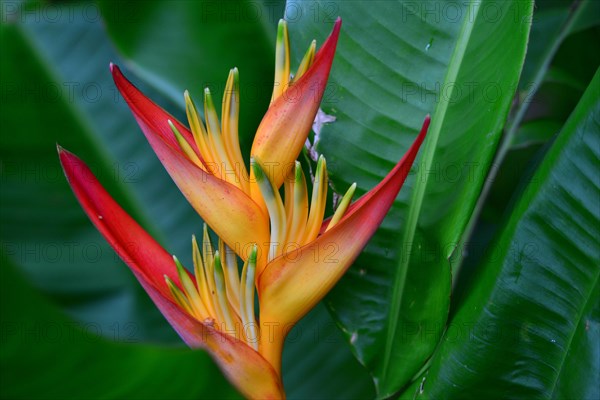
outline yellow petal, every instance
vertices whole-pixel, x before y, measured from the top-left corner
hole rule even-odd
[[[292,83],[300,79],[313,63],[316,49],[316,42],[317,41],[313,40],[310,45],[298,68],[297,72],[292,81]]]
[[[291,214],[288,221],[287,233],[283,252],[289,251],[301,246],[303,241],[304,235],[306,229],[308,214],[308,196],[305,177],[302,170],[300,162],[296,162],[294,174],[293,187],[290,194],[294,197],[289,200],[294,206],[290,206],[291,210]]]
[[[212,149],[208,142],[207,132],[194,103],[187,89],[184,93],[184,97],[186,105],[186,112],[194,140],[205,162],[211,164],[215,163],[218,158],[212,153]]]
[[[196,165],[205,171],[207,170],[198,156],[194,151],[190,145],[183,137],[171,120],[168,120],[168,123],[172,131],[175,136],[178,143],[185,155]]]
[[[245,192],[245,183],[240,177],[239,168],[235,168],[235,162],[229,158],[224,139],[222,135],[221,128],[211,94],[207,87],[204,92],[204,98],[206,125],[208,136],[208,143],[212,148],[212,154],[218,158],[214,160],[216,163],[214,173],[223,180],[234,185]],[[241,167],[240,163],[237,167]]]
[[[234,252],[221,240],[219,240],[219,251],[221,256],[221,260],[224,272],[225,281],[227,289],[227,298],[233,310],[240,316],[240,280],[236,256]]]
[[[195,315],[189,301],[185,295],[169,277],[165,275],[164,277],[167,285],[172,296],[174,301],[184,310],[190,315]]]
[[[292,169],[284,181],[284,203],[286,219],[287,221],[291,221],[293,213],[294,203],[294,197],[295,170]]]
[[[302,244],[308,243],[316,238],[320,230],[323,220],[327,198],[328,178],[325,158],[321,155],[318,161],[315,176],[308,220],[306,230]]]
[[[232,312],[227,299],[227,290],[225,282],[224,272],[222,266],[219,253],[217,250],[214,260],[214,274],[216,294],[218,308],[221,319],[225,324],[224,330],[231,331],[235,331],[235,326],[232,314]]]
[[[341,200],[337,208],[326,229],[327,230],[332,228],[341,220],[349,206],[355,191],[356,187],[356,183],[353,183],[344,195]]]
[[[284,92],[288,85],[290,76],[290,54],[289,37],[287,23],[284,19],[279,20],[276,44],[276,56],[274,85],[271,102],[275,101]]]
[[[285,208],[279,192],[266,175],[258,159],[251,158],[251,167],[264,199],[269,212],[271,227],[271,232],[268,257],[269,261],[281,253],[281,245],[285,238],[286,228],[286,219]]]
[[[175,256],[173,256],[176,265],[179,278],[182,285],[183,291],[193,311],[193,314],[197,319],[202,320],[208,317],[209,315],[205,306],[196,288],[195,284],[192,280],[183,266]]]
[[[239,74],[237,68],[233,68],[230,72],[224,93],[221,116],[222,122],[222,134],[226,152],[231,163],[237,175],[243,189],[248,193],[248,173],[242,155],[239,143],[239,138],[238,129],[240,100],[239,95]]]
[[[211,292],[206,274],[204,262],[195,237],[193,234],[192,239],[192,249],[194,268],[194,272],[199,295],[206,307],[208,314],[214,318],[216,314],[215,306],[213,304]]]
[[[241,295],[241,310],[242,322],[244,329],[244,333],[247,333],[247,343],[256,350],[258,350],[258,342],[259,338],[258,333],[258,327],[255,316],[254,308],[255,286],[256,256],[257,248],[258,247],[254,246],[248,259],[244,265],[242,272],[240,289]]]

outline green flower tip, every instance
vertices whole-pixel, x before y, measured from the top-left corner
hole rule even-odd
[[[196,107],[195,108],[195,104],[188,90],[186,89],[184,92],[184,98],[186,102],[186,107],[191,107],[191,109],[195,111]]]
[[[209,88],[207,86],[204,90],[204,101],[207,107],[210,108],[214,108],[214,106],[211,93]]]
[[[183,265],[181,263],[175,255],[172,256],[177,268],[178,272],[182,272],[184,269]]]
[[[233,77],[233,90],[236,92],[240,91],[239,90],[239,72],[237,67],[234,67],[234,68],[230,70],[230,73]]]
[[[303,172],[301,167],[301,163],[298,161],[296,161],[295,164],[295,182],[300,183],[302,179],[303,175]]]
[[[283,45],[287,42],[286,38],[287,34],[287,23],[284,19],[280,19],[278,24],[278,28],[276,42],[278,46],[282,46]]]
[[[253,244],[250,255],[249,254],[248,263],[251,264],[251,265],[256,263],[257,253],[257,245],[255,244]]]
[[[278,26],[277,39],[280,40],[284,33],[284,31],[287,27],[287,21],[284,20],[286,19],[280,19],[278,23]]]
[[[326,169],[326,160],[324,156],[322,155],[320,155],[318,159],[316,171],[316,173],[318,176],[325,167]]]
[[[263,181],[265,177],[262,169],[259,162],[256,158],[252,157],[251,160],[251,167],[253,171],[254,175],[256,179],[259,183]]]
[[[215,273],[222,274],[223,274],[223,270],[222,266],[221,259],[218,249],[215,253],[214,258],[214,263]]]
[[[181,134],[177,128],[170,119],[167,122],[173,133],[176,137],[180,143],[183,139]]]

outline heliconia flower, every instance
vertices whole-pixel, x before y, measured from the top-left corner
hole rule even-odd
[[[281,355],[285,337],[295,323],[317,304],[342,276],[365,246],[391,207],[408,174],[425,136],[430,122],[427,115],[420,133],[406,154],[377,186],[353,203],[356,184],[351,185],[331,218],[324,219],[328,185],[326,162],[322,155],[318,160],[310,197],[306,177],[297,158],[319,106],[312,84],[324,90],[341,24],[338,20],[330,37],[315,55],[315,41],[310,46],[295,76],[290,75],[288,34],[285,22],[279,22],[275,80],[271,105],[259,128],[252,148],[249,169],[244,166],[237,135],[239,86],[237,69],[231,71],[227,82],[220,123],[208,88],[204,94],[204,122],[187,91],[185,97],[190,130],[144,96],[124,77],[116,66],[111,66],[114,79],[155,152],[189,202],[220,238],[216,247],[212,244],[205,224],[200,245],[192,237],[193,275],[175,257],[170,255],[139,226],[110,196],[79,158],[59,147],[59,154],[66,176],[77,198],[94,224],[129,267],[169,322],[189,346],[206,349],[235,386],[248,398],[285,398],[281,378]],[[300,91],[294,102],[285,100],[292,90]],[[242,259],[243,267],[239,275],[237,255]],[[255,291],[258,296],[258,317],[255,313]]]
[[[129,267],[165,317],[189,346],[204,348],[210,353],[233,384],[248,398],[284,398],[280,369],[282,348],[285,336],[296,322],[318,303],[341,277],[361,251],[382,221],[401,188],[426,134],[430,122],[427,116],[419,135],[406,154],[378,185],[358,200],[350,204],[355,185],[351,186],[332,217],[322,222],[327,187],[325,161],[321,156],[318,164],[312,197],[317,206],[307,210],[308,204],[305,178],[298,163],[295,168],[293,183],[286,184],[285,199],[292,199],[284,203],[256,160],[252,164],[260,187],[264,190],[268,208],[278,210],[273,224],[280,224],[288,241],[273,254],[260,276],[257,271],[257,246],[253,245],[239,277],[234,253],[223,241],[219,242],[219,250],[214,250],[205,226],[201,251],[196,240],[192,239],[194,275],[190,275],[175,257],[171,256],[113,200],[81,159],[59,147],[60,160],[68,180],[77,198],[93,223]],[[259,320],[254,313],[254,290],[256,284],[259,301]],[[332,259],[317,255],[332,254],[331,245],[335,250]]]

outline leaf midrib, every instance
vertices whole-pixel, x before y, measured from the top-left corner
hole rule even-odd
[[[399,317],[406,278],[410,257],[402,257],[398,265],[398,271],[393,287],[390,312],[388,320],[389,322],[387,330],[381,381],[385,381],[388,375],[392,347]],[[479,16],[479,12],[482,1],[473,1],[468,4],[473,15],[465,16],[453,53],[450,58],[449,67],[443,82],[455,82],[459,72],[475,25]],[[427,167],[431,166],[439,138],[443,122],[448,109],[449,101],[456,85],[452,85],[452,90],[449,96],[443,96],[432,118],[432,125],[429,131],[424,151],[423,158]],[[420,177],[422,171],[428,170],[428,168],[420,168],[408,215],[403,243],[409,243],[413,242],[425,192],[428,182],[429,176]]]

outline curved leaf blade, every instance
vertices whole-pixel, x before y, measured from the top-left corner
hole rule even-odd
[[[598,288],[600,277],[600,182],[597,171],[600,160],[600,69],[587,91],[542,162],[515,207],[495,246],[493,253],[480,268],[470,292],[458,309],[431,364],[421,381],[406,392],[407,397],[438,398],[442,397],[479,398],[503,396],[547,398],[576,397],[598,393],[598,359],[597,328]]]

